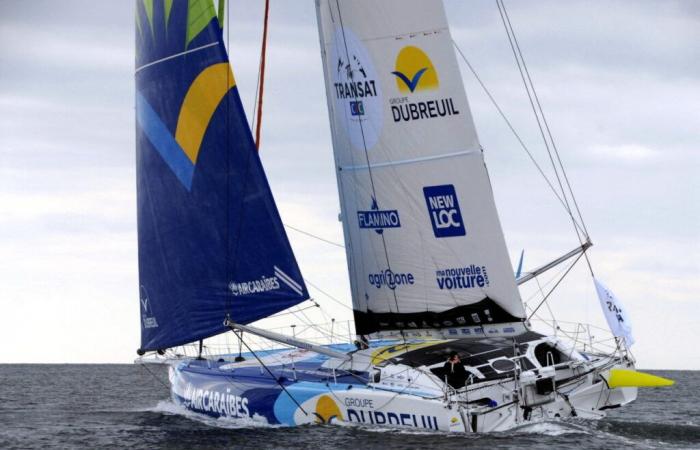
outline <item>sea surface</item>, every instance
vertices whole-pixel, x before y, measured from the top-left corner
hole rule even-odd
[[[295,428],[260,426],[200,417],[184,410],[170,402],[166,370],[158,366],[116,365],[0,365],[0,449],[28,448],[35,449],[61,448],[198,449],[235,448],[258,449],[429,449],[541,449],[700,448],[700,371],[657,371],[653,373],[676,380],[676,385],[669,388],[641,390],[637,402],[626,407],[610,411],[608,418],[598,421],[577,420],[537,424],[511,432],[471,435],[462,434],[450,435],[393,429],[377,430],[347,426],[307,426]]]

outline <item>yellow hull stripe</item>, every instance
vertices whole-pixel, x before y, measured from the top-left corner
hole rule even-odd
[[[211,65],[203,70],[192,83],[187,93],[180,109],[175,136],[176,140],[192,163],[196,163],[197,158],[204,135],[215,111],[221,101],[228,91],[235,86],[235,81],[228,62]]]

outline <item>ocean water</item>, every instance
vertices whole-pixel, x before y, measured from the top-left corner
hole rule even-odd
[[[294,428],[264,426],[205,418],[186,412],[169,401],[166,372],[163,367],[144,367],[133,365],[0,365],[0,449],[27,448],[64,448],[195,449],[199,448],[294,449],[471,449],[545,448],[549,449],[678,448],[700,448],[700,371],[660,371],[654,373],[677,380],[676,385],[670,388],[641,390],[638,400],[630,406],[611,411],[606,419],[599,421],[574,420],[563,422],[537,424],[505,433],[469,435],[464,434],[450,435],[393,429],[377,430],[346,426],[309,426]]]

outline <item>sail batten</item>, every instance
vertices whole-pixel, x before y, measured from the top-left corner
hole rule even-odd
[[[317,0],[317,11],[337,175],[357,331],[364,334],[382,330],[431,328],[517,322],[525,316],[509,259],[481,149],[461,79],[443,6],[440,1],[406,0],[369,1]]]
[[[310,298],[287,238],[252,138],[223,42],[222,33],[211,0],[176,0],[167,3],[155,2],[146,9],[142,1],[137,1],[137,22],[152,28],[153,32],[136,32],[136,139],[141,339],[141,350],[162,349],[191,342],[225,332],[224,320],[228,318],[242,324],[247,324],[293,306]],[[159,19],[168,16],[162,28]]]

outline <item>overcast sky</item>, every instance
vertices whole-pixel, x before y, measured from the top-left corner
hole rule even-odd
[[[0,362],[127,362],[133,359],[139,340],[134,149],[133,2],[0,0],[0,329]],[[642,368],[700,369],[699,333],[700,263],[700,2],[507,1],[509,12],[595,246],[590,253],[596,274],[624,301],[632,317],[637,343],[632,349]],[[337,242],[342,239],[314,4],[312,0],[272,0],[264,122],[261,155],[284,222]],[[525,248],[525,269],[547,262],[577,245],[570,222],[467,69],[461,67],[487,163],[512,260]],[[543,164],[547,161],[494,1],[445,1],[453,36],[528,145]],[[261,29],[262,2],[232,0],[229,45],[233,67],[246,110],[252,111]],[[304,276],[332,295],[351,304],[343,250],[288,231]],[[591,281],[583,264],[572,271],[549,303],[559,319],[605,325]],[[349,310],[334,304],[310,286],[311,293],[338,321],[350,318]],[[525,286],[521,292],[526,301],[538,286]]]

